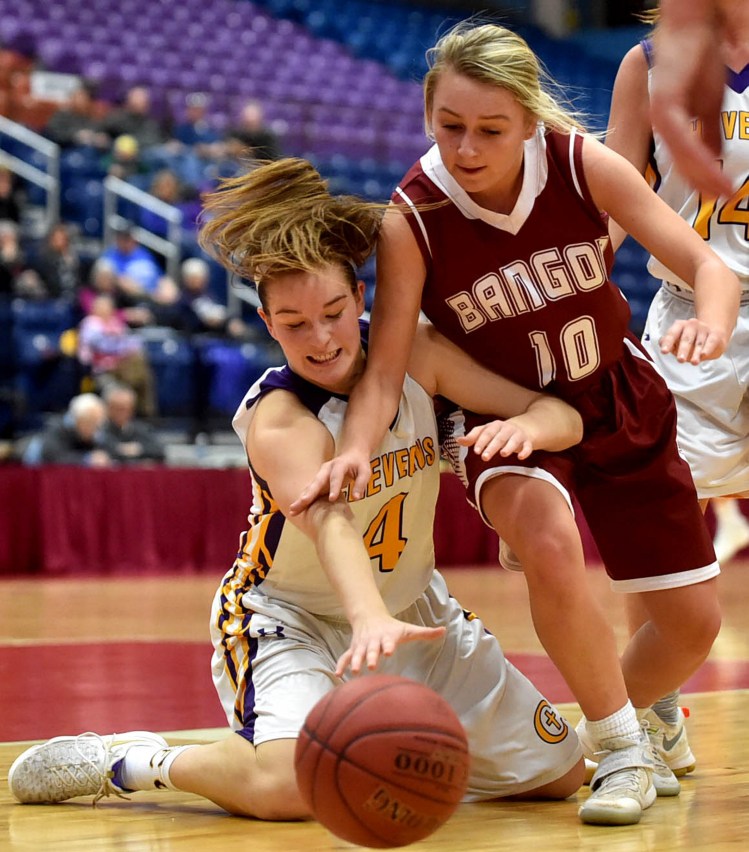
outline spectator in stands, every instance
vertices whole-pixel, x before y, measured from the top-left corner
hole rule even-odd
[[[141,150],[162,144],[166,139],[160,123],[151,114],[151,98],[148,88],[141,86],[136,86],[127,91],[124,103],[121,108],[114,110],[105,117],[100,126],[112,141],[121,135],[133,136]]]
[[[201,207],[201,203],[196,191],[192,188],[182,184],[177,174],[170,169],[161,169],[153,175],[149,189],[150,193],[157,199],[178,209],[183,215],[181,228],[184,235],[193,235],[189,240],[189,247],[194,250],[198,245],[194,237],[197,227],[196,223]],[[168,224],[165,218],[143,206],[140,215],[140,224],[146,229],[164,238],[168,238]]]
[[[125,310],[128,300],[120,293],[117,274],[113,262],[100,256],[93,264],[90,269],[88,283],[79,292],[79,304],[84,315],[90,313],[94,301],[97,296],[103,294],[110,295],[115,302],[118,314],[122,318],[126,320]]]
[[[172,138],[186,148],[191,149],[200,159],[211,159],[217,155],[217,144],[220,140],[220,135],[206,118],[208,102],[207,96],[203,93],[196,92],[188,95],[186,99],[184,120],[176,123],[172,131]]]
[[[246,338],[248,330],[246,325],[239,317],[231,316],[228,311],[227,306],[214,297],[209,291],[210,277],[210,268],[207,262],[201,258],[193,257],[183,261],[181,268],[181,277],[182,293],[181,300],[184,328],[191,334],[213,334],[239,339]]]
[[[49,291],[45,281],[36,267],[30,260],[20,243],[20,230],[18,224],[10,220],[0,220],[0,293],[9,294],[27,300],[39,300],[54,298],[58,295]]]
[[[183,324],[179,286],[168,276],[160,276],[155,289],[152,293],[134,292],[132,285],[127,278],[121,279],[111,261],[101,256],[91,267],[88,285],[81,290],[79,300],[80,306],[85,314],[91,313],[93,303],[97,296],[103,294],[109,295],[115,303],[117,316],[132,328],[155,325],[183,329]]]
[[[73,398],[63,419],[50,426],[30,443],[22,459],[27,463],[83,465],[93,467],[105,467],[111,465],[112,459],[102,443],[100,431],[106,417],[106,408],[101,398],[94,393],[84,393]]]
[[[120,289],[134,301],[142,296],[154,293],[163,274],[162,270],[149,250],[139,244],[134,235],[134,224],[118,217],[114,223],[115,243],[103,252],[101,257],[111,263],[118,277]]]
[[[155,379],[141,341],[116,312],[115,302],[110,295],[99,295],[94,299],[91,311],[79,324],[78,355],[80,363],[90,369],[97,391],[104,392],[109,385],[122,383],[132,387],[138,398],[138,414],[150,418],[156,416]]]
[[[84,146],[104,150],[109,148],[110,144],[109,136],[99,128],[100,123],[95,111],[95,104],[91,88],[85,83],[73,90],[66,105],[57,110],[50,118],[44,130],[44,135],[63,148],[78,147]]]
[[[72,302],[76,300],[81,281],[80,259],[78,253],[72,246],[68,226],[63,223],[57,223],[51,227],[38,256],[32,264],[39,276],[49,298],[63,298]]]
[[[166,455],[163,443],[151,425],[136,417],[136,394],[130,387],[120,384],[111,384],[103,393],[106,406],[107,418],[101,430],[102,441],[110,455],[117,463],[125,464],[152,462],[164,462]]]
[[[171,169],[161,169],[152,176],[148,192],[156,198],[166,204],[178,208],[182,201],[182,188],[178,176]],[[168,238],[168,221],[148,208],[143,207],[140,211],[140,224],[145,228],[163,238]]]
[[[184,321],[180,289],[177,283],[169,276],[161,276],[156,291],[152,294],[138,306],[143,315],[143,320],[136,323],[131,322],[132,325],[165,327],[183,331]]]
[[[140,145],[134,136],[125,133],[115,138],[110,151],[104,158],[102,165],[107,174],[125,180],[132,178],[137,175],[145,174],[147,169],[140,157]]]
[[[19,231],[18,226],[15,222],[3,219],[0,223],[0,293],[23,295],[19,290],[19,286],[23,283],[22,274],[26,268],[25,255],[19,243]]]
[[[222,154],[223,144],[219,133],[206,119],[207,96],[202,93],[191,93],[186,99],[183,116],[171,129],[170,137],[161,147],[149,149],[148,160],[152,170],[166,168],[175,171],[184,187],[189,188],[197,196],[199,187],[211,182],[210,168]]]
[[[13,222],[19,225],[21,218],[22,201],[17,181],[14,174],[8,169],[0,166],[0,222],[5,221]]]
[[[224,136],[222,157],[217,166],[217,178],[234,176],[245,160],[275,160],[281,156],[281,145],[277,134],[266,124],[262,104],[256,100],[250,100],[241,110],[238,123],[229,129]]]

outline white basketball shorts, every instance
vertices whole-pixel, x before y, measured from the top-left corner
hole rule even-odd
[[[410,623],[429,626],[444,625],[447,633],[441,640],[408,642],[398,647],[391,658],[381,658],[377,673],[406,676],[429,686],[445,698],[456,711],[466,731],[472,758],[472,769],[465,801],[480,801],[528,791],[565,775],[582,756],[576,735],[559,713],[504,656],[496,638],[487,632],[479,618],[465,612],[449,594],[443,578],[435,571],[429,587],[399,618]],[[214,603],[212,630],[215,649],[213,660],[214,682],[231,727],[255,745],[278,738],[296,738],[309,711],[338,681],[334,674],[337,659],[350,645],[351,631],[347,622],[321,618],[279,601],[269,600],[254,588],[245,594],[243,602],[251,614],[245,632],[228,636],[219,629],[220,594]]]
[[[726,353],[718,359],[703,362],[699,365],[678,362],[674,355],[660,353],[659,342],[674,322],[694,317],[694,302],[691,294],[664,284],[656,294],[651,305],[643,336],[643,343],[676,399],[678,418],[677,428],[679,449],[690,467],[699,497],[704,499],[749,492],[749,399],[746,391],[749,386],[749,297],[743,296],[737,324]]]

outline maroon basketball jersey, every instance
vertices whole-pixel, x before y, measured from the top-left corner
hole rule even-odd
[[[598,211],[587,188],[582,165],[582,138],[579,134],[543,133],[541,129],[526,143],[523,186],[514,210],[508,216],[480,208],[446,171],[436,145],[413,166],[393,195],[393,201],[412,209],[407,218],[423,254],[428,272],[422,298],[422,310],[438,330],[484,365],[531,389],[545,389],[564,398],[573,398],[598,381],[602,373],[621,357],[631,314],[625,298],[608,276],[613,257],[608,237],[606,216]],[[446,200],[450,202],[431,209],[419,209],[421,205]]]

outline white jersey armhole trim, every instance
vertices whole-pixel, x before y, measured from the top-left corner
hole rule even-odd
[[[402,189],[399,185],[396,189],[396,192],[405,202],[408,205],[416,219],[428,250],[431,258],[432,254],[428,236],[425,226],[421,217],[415,206],[411,200]]]
[[[578,134],[576,129],[572,128],[569,138],[569,148],[568,152],[570,169],[575,188],[578,194],[581,198],[584,198],[582,190],[579,182],[574,160],[574,150],[575,140]]]

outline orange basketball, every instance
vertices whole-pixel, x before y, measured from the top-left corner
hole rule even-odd
[[[424,685],[402,677],[367,674],[337,687],[321,699],[308,715],[296,744],[295,767],[300,793],[317,820],[342,839],[363,846],[383,848],[407,845],[430,835],[451,816],[466,791],[470,761],[466,735],[456,713],[442,697]]]

